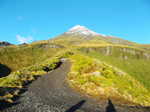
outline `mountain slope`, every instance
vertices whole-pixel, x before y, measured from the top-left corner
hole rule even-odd
[[[75,42],[75,45],[82,43],[92,42],[90,41],[97,43],[103,43],[116,44],[127,45],[134,46],[137,44],[133,42],[132,42],[116,37],[104,35],[97,33],[83,26],[78,25],[68,30],[68,31],[63,34],[58,36],[59,37],[54,38],[54,40],[61,40],[63,39],[65,41],[71,42],[72,45],[72,43],[74,44]]]
[[[25,45],[13,46],[4,47],[0,48],[0,63],[5,65],[9,67],[12,71],[15,71],[24,68],[22,67],[27,67],[37,63],[39,63],[55,55],[55,53],[59,52],[60,50],[64,48],[63,46],[52,43],[46,42],[38,42],[34,43]]]
[[[77,77],[73,77],[72,75],[68,74],[68,82],[72,85],[70,86],[78,90],[85,90],[83,94],[88,94],[88,92],[92,90],[92,87],[98,87],[101,92],[104,90],[107,91],[114,90],[114,93],[118,91],[118,94],[114,96],[110,98],[116,101],[116,98],[122,104],[133,104],[138,105],[149,106],[150,104],[148,100],[150,97],[149,90],[150,92],[150,82],[149,84],[150,76],[150,72],[149,68],[150,62],[150,56],[149,47],[144,45],[139,44],[115,37],[102,35],[91,30],[83,26],[77,25],[66,32],[52,39],[35,42],[29,44],[12,46],[0,47],[0,63],[6,66],[12,70],[11,74],[5,77],[0,78],[0,87],[23,87],[24,83],[36,79],[35,76],[43,74],[54,69],[59,65],[60,59],[67,58],[72,61],[72,66],[75,66],[75,70],[74,73],[79,73],[79,75],[74,75]],[[99,62],[98,66],[92,66],[96,63],[92,60]],[[123,73],[127,74],[125,77],[117,75]],[[101,75],[97,77],[94,76],[99,73]],[[87,83],[90,88],[85,88]],[[106,94],[107,99],[110,94]],[[77,82],[78,83],[72,83],[72,81]],[[97,94],[99,98],[101,94]],[[106,63],[104,65],[100,63]],[[95,84],[97,86],[91,86]],[[77,64],[74,63],[76,60]],[[88,56],[87,60],[83,60],[87,58]],[[119,98],[117,96],[119,93]],[[127,100],[129,97],[129,101]]]

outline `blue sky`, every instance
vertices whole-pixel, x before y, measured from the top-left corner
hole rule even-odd
[[[0,0],[0,41],[8,41],[15,44],[19,44],[20,42],[27,41],[32,42],[30,41],[45,40],[54,37],[66,31],[72,27],[78,24],[85,26],[99,33],[116,36],[132,41],[140,43],[150,43],[150,0]]]

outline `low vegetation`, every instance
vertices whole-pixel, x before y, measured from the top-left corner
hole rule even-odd
[[[31,44],[16,46],[12,46],[4,47],[0,48],[0,63],[7,66],[13,71],[15,71],[23,68],[26,67],[39,63],[47,59],[52,57],[58,52],[62,49],[64,49],[60,47],[62,46],[59,46],[59,45],[46,42],[39,42]]]
[[[12,88],[11,90],[13,91],[7,91],[2,94],[1,92],[0,95],[0,99],[10,102],[12,102],[12,100],[11,100],[14,96],[18,95],[19,91],[19,89],[23,88],[25,84],[26,84],[36,79],[38,75],[39,76],[40,76],[47,73],[48,72],[54,69],[58,66],[59,66],[60,62],[60,59],[58,57],[55,57],[51,58],[39,64],[37,64],[27,67],[24,68],[11,73],[10,75],[6,77],[0,78],[0,87],[5,88],[3,89],[8,88]],[[19,88],[17,89],[12,89],[14,88]]]
[[[79,90],[92,96],[97,97],[103,99],[109,98],[116,101],[117,103],[126,104],[137,104],[141,105],[146,106],[150,105],[150,95],[148,90],[140,83],[128,74],[123,72],[119,69],[118,69],[100,61],[93,58],[88,57],[88,56],[81,55],[77,54],[79,55],[74,55],[70,57],[72,64],[72,66],[70,74],[68,75],[69,83],[71,86]]]
[[[8,102],[13,102],[13,97],[19,95],[19,91],[25,87],[25,85],[34,80],[39,76],[43,75],[52,70],[58,67],[62,58],[69,58],[72,63],[71,71],[68,75],[68,81],[71,86],[79,91],[87,94],[98,99],[109,99],[113,100],[117,103],[122,104],[135,105],[150,106],[150,81],[150,57],[148,49],[144,47],[138,46],[135,44],[131,46],[125,45],[127,44],[122,45],[112,44],[107,41],[100,39],[92,39],[87,41],[87,39],[78,37],[66,38],[64,34],[61,38],[56,38],[52,40],[45,41],[35,42],[31,44],[15,46],[9,46],[0,48],[0,64],[5,65],[13,71],[7,76],[0,78],[0,101],[4,100]]]
[[[150,72],[150,59],[145,58],[147,57],[142,56],[142,53],[135,53],[133,54],[124,52],[120,50],[118,51],[115,50],[117,49],[113,49],[110,54],[106,55],[106,53],[104,52],[102,52],[101,48],[96,48],[98,49],[91,49],[88,53],[86,50],[82,49],[79,50],[84,53],[86,55],[90,56],[91,58],[95,58],[99,60],[107,63],[122,70],[127,73],[131,76],[137,80],[142,84],[150,91],[150,74],[149,76]],[[102,49],[105,50],[107,49]]]

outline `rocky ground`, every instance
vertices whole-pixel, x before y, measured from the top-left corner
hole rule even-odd
[[[99,102],[93,99],[87,97],[78,93],[69,87],[66,82],[66,78],[67,74],[69,71],[70,67],[70,63],[68,61],[64,61],[61,66],[55,70],[46,75],[43,76],[39,78],[31,84],[30,84],[29,88],[27,88],[26,92],[23,93],[15,103],[16,104],[5,106],[7,105],[0,105],[0,112],[150,112],[150,108],[134,107],[123,107],[115,105],[109,100],[110,101],[99,101]]]

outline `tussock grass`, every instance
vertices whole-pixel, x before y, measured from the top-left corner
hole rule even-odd
[[[58,57],[54,57],[52,58],[51,58],[41,63],[27,67],[22,68],[24,69],[18,70],[16,71],[11,73],[10,75],[6,77],[0,78],[0,87],[7,88],[23,88],[25,84],[32,81],[36,79],[37,76],[40,76],[46,74],[47,72],[52,70],[56,68],[60,63],[60,59]],[[11,100],[14,96],[18,95],[16,90],[13,90],[13,92],[9,91],[12,93],[6,92],[6,94],[1,95],[1,92],[0,95],[0,99],[4,99],[9,102],[11,101],[12,103],[12,100]],[[7,97],[10,96],[12,97]]]
[[[107,63],[124,71],[129,74],[134,78],[140,82],[142,84],[150,91],[150,68],[149,70],[150,66],[150,60],[148,59],[143,58],[145,57],[139,56],[138,57],[142,57],[141,58],[137,58],[137,57],[138,56],[136,55],[132,55],[125,53],[126,57],[127,56],[129,57],[126,59],[122,58],[122,56],[121,56],[123,53],[121,50],[120,53],[116,53],[116,51],[113,55],[113,53],[110,55],[105,55],[104,53],[94,50],[89,51],[91,52],[84,52],[82,49],[82,53],[83,51],[84,53],[92,58],[95,58],[101,61],[107,62]]]
[[[94,59],[84,55],[77,54],[70,57],[70,58],[72,62],[72,66],[70,74],[68,75],[68,79],[71,86],[79,89],[79,90],[92,96],[96,96],[102,98],[110,98],[117,101],[120,101],[121,105],[123,103],[127,103],[131,102],[135,104],[139,104],[145,106],[146,106],[150,105],[150,95],[148,90],[140,83],[132,77],[126,73],[125,73],[118,69],[107,64]]]
[[[12,72],[9,76],[1,78],[0,79],[0,87],[22,87],[22,86],[24,83],[24,81],[29,81],[27,80],[31,81],[34,80],[34,76],[38,76],[39,74],[39,76],[43,74],[46,74],[47,72],[52,70],[55,69],[60,62],[60,59],[56,57],[54,57],[52,58],[47,60],[39,64],[31,65],[33,66],[26,67],[20,70],[18,70],[14,72]]]
[[[149,84],[150,76],[150,70],[148,69],[150,65],[149,59],[145,59],[144,53],[150,54],[147,49],[141,47],[112,44],[110,42],[100,39],[95,38],[93,39],[88,39],[81,37],[65,37],[65,35],[60,38],[56,38],[51,40],[45,41],[35,42],[31,44],[27,45],[15,46],[11,46],[0,48],[0,63],[5,65],[12,69],[12,73],[8,76],[0,78],[0,87],[19,88],[23,88],[24,84],[36,79],[36,77],[44,74],[51,70],[55,69],[59,63],[61,58],[68,58],[71,60],[72,64],[71,72],[68,76],[68,80],[70,85],[89,95],[100,98],[110,98],[122,104],[137,104],[145,106],[150,106],[150,93],[149,95],[150,87],[150,82]],[[9,102],[11,102],[13,97],[18,94],[18,91],[14,91],[13,93],[9,93],[2,95],[0,95],[0,99],[3,98]]]
[[[37,63],[39,63],[49,58],[54,56],[57,52],[58,52],[63,48],[50,48],[51,44],[41,43],[34,43],[34,44],[18,46],[12,46],[8,47],[0,48],[0,63],[5,65],[9,67],[12,71],[15,71],[24,68],[22,67],[27,67],[33,65]]]
[[[3,94],[2,95],[0,90],[0,100],[4,100],[11,103],[14,101],[12,100],[15,96],[19,94],[19,90],[22,88],[24,88],[24,85],[36,79],[36,77],[40,76],[47,73],[47,72],[52,70],[56,68],[60,63],[60,59],[59,54],[57,57],[56,55],[58,52],[64,49],[64,47],[56,44],[55,43],[51,43],[47,41],[43,41],[39,42],[35,42],[31,44],[16,46],[12,46],[4,47],[0,48],[0,63],[5,65],[9,67],[12,71],[8,76],[1,78],[0,79],[0,87],[1,89],[7,91]]]

